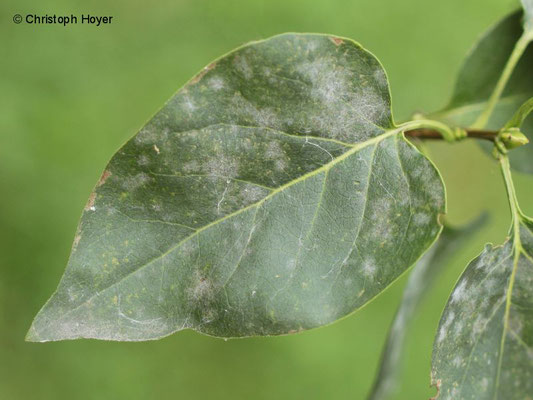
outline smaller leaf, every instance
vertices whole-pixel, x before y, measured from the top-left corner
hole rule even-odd
[[[517,400],[530,399],[533,392],[533,220],[522,218],[518,235],[513,234],[502,246],[495,247],[487,245],[481,255],[470,263],[456,285],[442,315],[434,345],[432,365],[432,381],[440,390],[439,400],[449,399],[458,400],[468,399],[485,400]]]
[[[418,311],[426,294],[435,282],[440,273],[447,264],[451,255],[470,237],[486,223],[488,214],[484,213],[464,227],[454,228],[445,225],[441,235],[436,243],[420,260],[415,266],[409,276],[400,305],[393,320],[383,352],[380,367],[373,387],[368,400],[383,400],[392,398],[399,381],[401,363],[405,343],[410,323],[414,318]]]
[[[504,151],[518,148],[528,144],[530,140],[522,131],[522,126],[524,126],[526,121],[531,122],[531,119],[526,119],[532,111],[533,113],[533,98],[531,98],[524,103],[507,123],[500,132],[496,141],[496,147],[504,146]],[[530,155],[531,151],[527,152],[519,152],[515,159],[521,166],[533,166]],[[532,147],[528,147],[530,151]]]
[[[505,126],[505,129],[514,128],[521,128],[525,120],[530,113],[533,112],[533,97],[532,97],[522,105]]]
[[[522,0],[526,16],[524,20],[524,11],[520,10],[504,18],[486,32],[474,46],[465,59],[459,71],[451,100],[443,110],[430,115],[432,119],[437,119],[454,126],[466,127],[471,125],[483,111],[514,49],[524,32],[524,21],[531,21],[533,0]],[[533,96],[533,47],[531,43],[526,49],[515,69],[487,124],[486,129],[500,130],[522,103]],[[527,173],[533,173],[533,146],[525,146],[512,152],[511,163],[514,169]],[[532,142],[533,138],[533,118],[528,118],[522,127],[522,131]],[[479,143],[488,154],[492,152],[492,145],[487,143]]]

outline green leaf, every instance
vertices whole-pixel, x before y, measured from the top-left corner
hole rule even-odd
[[[530,99],[520,106],[520,107],[513,116],[506,124],[504,127],[504,129],[518,128],[519,130],[521,128],[529,114],[533,112],[533,98]]]
[[[522,105],[519,109],[500,131],[495,140],[495,146],[498,152],[494,153],[497,157],[502,154],[506,154],[508,150],[512,150],[528,144],[530,140],[520,130],[520,129],[527,117],[533,110],[533,98],[531,98]]]
[[[185,328],[220,337],[288,334],[330,323],[360,308],[397,279],[434,241],[442,228],[437,218],[445,211],[443,182],[433,165],[410,144],[392,121],[389,90],[385,72],[375,57],[351,40],[312,34],[285,34],[239,48],[210,65],[181,89],[147,125],[112,158],[84,211],[67,268],[55,294],[36,317],[27,338],[32,341],[90,338],[117,340],[143,340],[159,338]]]
[[[485,33],[467,56],[459,72],[454,91],[450,102],[443,110],[430,116],[453,125],[467,127],[473,124],[485,108],[516,45],[524,33],[523,28],[523,11],[519,11],[505,18]],[[487,129],[496,130],[501,129],[519,107],[523,103],[533,96],[533,45],[529,44],[513,72],[486,126]],[[529,145],[513,151],[510,156],[513,168],[523,172],[533,173],[533,146]],[[533,118],[527,118],[522,130],[533,142]],[[527,10],[531,10],[531,0],[524,0],[524,6]],[[481,143],[489,153],[492,149],[491,144]]]
[[[448,262],[450,257],[477,231],[484,225],[487,219],[487,214],[483,214],[472,222],[462,228],[455,228],[445,225],[441,235],[435,245],[431,247],[416,265],[410,273],[409,278],[405,287],[402,299],[392,323],[382,355],[381,362],[372,391],[369,396],[369,400],[382,400],[394,398],[394,394],[400,380],[402,359],[404,358],[404,347],[410,324],[417,314],[426,294],[431,288]]]
[[[487,245],[483,252],[469,264],[453,291],[441,319],[434,346],[432,366],[432,380],[440,389],[439,400],[483,399],[520,400],[529,398],[533,392],[533,293],[531,289],[533,282],[533,221],[524,218],[519,226],[519,236],[514,234],[502,246],[494,247]]]

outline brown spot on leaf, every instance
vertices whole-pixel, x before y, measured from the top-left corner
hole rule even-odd
[[[336,46],[338,46],[344,43],[345,42],[341,39],[340,38],[331,36],[330,39]]]
[[[216,64],[216,62],[213,62],[207,66],[191,80],[190,84],[195,84],[199,82],[207,72],[208,72],[214,68],[215,68]]]
[[[82,237],[78,234],[77,234],[74,239],[73,245],[73,249],[74,251],[77,247],[81,238]]]
[[[437,391],[436,395],[433,397],[428,400],[437,400],[438,396],[439,398],[441,383],[442,381],[439,379],[438,379],[431,385],[434,387],[436,387]]]
[[[84,209],[86,210],[84,211],[90,211],[88,210],[94,211],[94,205],[96,198],[96,192],[92,192]]]
[[[108,170],[105,170],[101,176],[97,184],[97,188],[98,187],[102,185],[105,184],[106,180],[113,174]]]
[[[290,335],[300,333],[304,331],[304,330],[301,326],[300,328],[296,330],[296,329],[289,330],[288,333]]]

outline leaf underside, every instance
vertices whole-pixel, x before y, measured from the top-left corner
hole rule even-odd
[[[533,392],[533,296],[531,289],[533,282],[533,221],[521,223],[520,234],[520,246],[515,243],[516,238],[512,237],[502,246],[497,247],[487,246],[481,254],[469,264],[453,291],[442,316],[434,345],[432,367],[432,379],[434,384],[440,387],[439,399],[516,400],[531,399]]]
[[[466,58],[459,72],[452,98],[448,105],[441,111],[431,116],[453,125],[466,127],[471,125],[483,110],[509,58],[517,41],[523,33],[524,19],[524,11],[519,11],[505,18],[486,32],[476,44]],[[487,129],[497,130],[501,129],[523,103],[533,96],[533,44],[529,44],[512,75],[500,100],[497,104],[487,124]],[[510,156],[512,168],[522,172],[533,173],[533,145],[527,145],[511,151]],[[529,117],[523,125],[522,130],[533,143],[533,118]],[[492,150],[492,146],[487,143],[479,142],[488,153]],[[524,6],[526,6],[528,0],[524,0]]]
[[[381,363],[371,392],[368,398],[370,400],[384,400],[393,398],[401,378],[402,361],[405,356],[404,352],[407,335],[412,322],[418,313],[426,294],[434,285],[452,255],[462,247],[468,239],[484,225],[487,219],[487,214],[483,214],[467,225],[462,227],[456,228],[445,225],[441,235],[438,240],[424,255],[411,271],[403,293],[402,299],[390,328],[387,340],[383,349]]]
[[[33,341],[91,338],[115,340],[153,340],[187,328],[214,336],[229,337],[287,334],[328,324],[356,310],[387,287],[423,254],[440,233],[439,215],[445,211],[443,184],[434,166],[410,144],[392,122],[388,84],[384,70],[374,56],[350,40],[322,35],[286,34],[242,47],[209,65],[174,96],[137,135],[115,154],[104,172],[83,213],[65,274],[53,296],[38,314],[26,338]]]

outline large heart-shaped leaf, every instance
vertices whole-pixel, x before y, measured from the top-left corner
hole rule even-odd
[[[451,124],[466,127],[474,123],[486,106],[488,101],[517,42],[524,33],[524,11],[519,11],[505,18],[485,33],[467,56],[459,72],[452,98],[448,105],[441,111],[431,116]],[[525,51],[515,69],[486,126],[487,129],[500,130],[522,103],[533,96],[533,44],[530,44]],[[511,157],[512,166],[519,171],[533,173],[533,146],[529,145],[512,151]],[[522,129],[533,143],[533,118],[529,118],[525,123]],[[524,5],[531,21],[531,5],[530,0],[524,0]],[[481,143],[488,152],[492,149],[489,144]]]
[[[485,224],[488,214],[483,214],[478,218],[464,227],[455,228],[445,225],[441,235],[435,245],[430,248],[411,271],[403,293],[402,299],[391,326],[386,343],[383,350],[381,362],[373,387],[369,395],[368,400],[383,400],[395,398],[395,394],[401,375],[401,366],[405,353],[404,349],[409,329],[421,306],[426,294],[433,286],[440,276],[440,274],[453,254],[460,249],[471,236]]]
[[[85,207],[66,271],[55,294],[38,314],[28,334],[28,340],[41,341],[81,338],[124,340],[155,339],[186,328],[221,337],[286,334],[327,324],[356,310],[386,288],[430,247],[440,232],[439,215],[444,212],[444,189],[438,173],[431,163],[407,142],[392,120],[388,84],[384,70],[374,56],[350,40],[322,35],[286,34],[242,47],[208,66],[173,97],[151,121],[112,158]]]
[[[500,400],[530,399],[533,391],[533,297],[531,288],[533,284],[533,221],[524,219],[520,225],[519,236],[513,235],[503,246],[495,247],[488,245],[481,254],[469,264],[452,293],[441,319],[434,346],[432,380],[440,389],[439,400],[452,399]]]

